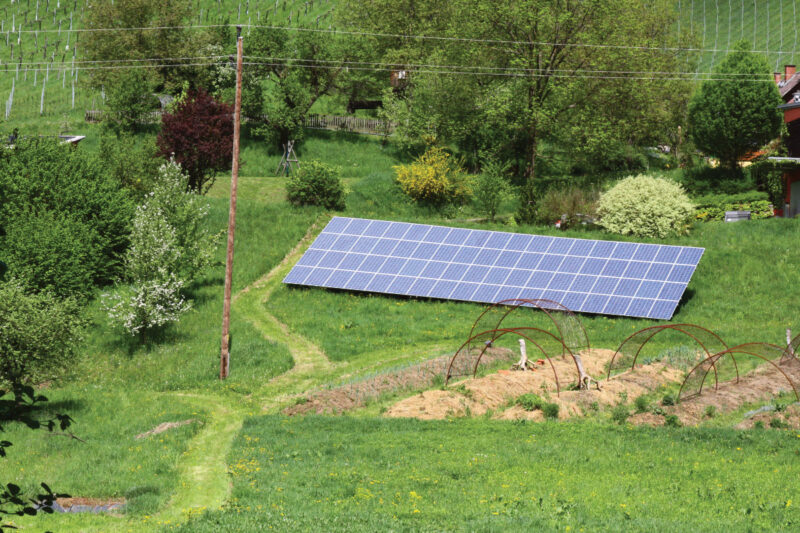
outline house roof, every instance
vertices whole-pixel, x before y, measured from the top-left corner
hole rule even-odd
[[[792,76],[787,80],[783,82],[779,87],[781,97],[785,99],[800,83],[800,70]]]

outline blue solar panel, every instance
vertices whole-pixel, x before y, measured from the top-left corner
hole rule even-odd
[[[284,279],[284,283],[403,295],[492,303],[510,298],[551,299],[577,312],[663,319],[671,318],[704,251],[700,248],[529,235],[374,220],[334,217]]]

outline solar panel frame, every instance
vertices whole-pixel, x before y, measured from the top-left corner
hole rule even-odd
[[[283,283],[410,296],[491,303],[511,298],[550,299],[578,312],[661,319],[671,318],[704,252],[703,248],[534,235],[345,217],[333,217],[284,279]]]

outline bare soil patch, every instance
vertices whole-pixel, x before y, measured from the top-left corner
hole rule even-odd
[[[694,426],[707,419],[706,413],[709,407],[713,407],[714,412],[723,413],[734,411],[747,404],[762,402],[785,392],[794,393],[792,386],[782,374],[770,364],[763,364],[752,371],[740,377],[739,382],[733,380],[722,383],[715,389],[710,375],[701,394],[683,400],[676,406],[664,407],[665,413],[676,415],[682,424]],[[794,359],[778,365],[794,383],[800,383],[800,361]],[[640,414],[630,417],[629,422],[636,424],[650,424],[651,419]],[[767,412],[767,416],[757,415],[749,426],[757,420],[770,419],[776,415]]]
[[[635,370],[601,383],[601,391],[593,386],[591,390],[568,390],[577,384],[578,374],[573,361],[568,357],[552,358],[553,366],[558,374],[561,391],[558,395],[552,368],[547,363],[533,371],[502,371],[482,378],[468,379],[442,390],[427,391],[397,403],[386,412],[387,417],[410,417],[422,419],[436,419],[485,414],[490,411],[503,411],[493,417],[500,419],[523,419],[538,420],[543,417],[540,411],[526,411],[517,406],[506,408],[513,400],[527,393],[537,394],[560,406],[559,419],[584,415],[595,403],[597,407],[617,404],[623,396],[629,400],[653,390],[662,384],[679,381],[683,376],[683,372],[659,363],[640,367]],[[594,349],[580,353],[586,372],[593,376],[601,375],[605,366],[615,351]]]
[[[187,420],[175,422],[165,422],[160,424],[154,428],[148,431],[135,436],[136,440],[148,437],[153,435],[162,433],[172,429],[197,422],[197,420],[193,419],[187,419]]]
[[[106,512],[122,511],[127,501],[123,498],[102,499],[100,498],[85,498],[75,497],[73,498],[58,498],[54,503],[53,508],[56,512],[69,513],[89,512],[93,513]]]
[[[286,408],[282,412],[287,415],[314,414],[334,414],[362,407],[368,401],[376,399],[385,394],[403,390],[424,388],[432,385],[437,378],[444,379],[452,355],[446,355],[415,365],[387,372],[361,381],[327,390],[313,392],[299,398],[297,404]],[[488,365],[503,359],[512,359],[516,356],[511,350],[500,348],[489,348],[481,360],[481,365]]]

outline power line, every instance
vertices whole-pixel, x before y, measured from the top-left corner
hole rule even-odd
[[[729,53],[741,50],[695,47],[655,46],[589,43],[557,43],[545,41],[527,41],[444,36],[412,34],[400,34],[347,30],[266,25],[250,24],[241,26],[248,29],[265,29],[367,37],[393,38],[476,43],[572,47],[587,48],[614,49],[627,49],[647,51],[656,51],[714,53]],[[78,28],[70,30],[60,30],[64,32],[111,32],[134,31],[153,31],[191,29],[204,29],[228,27],[235,28],[237,24],[217,24],[215,25],[186,25],[109,28]],[[46,29],[44,30],[19,30],[12,32],[8,31],[3,33],[15,34],[20,33],[59,33],[58,29]],[[781,50],[754,50],[745,51],[751,53],[768,54],[772,53],[791,54],[799,52],[794,50],[787,51]]]

